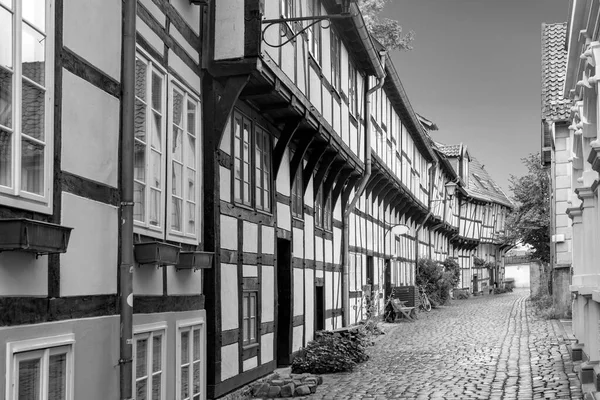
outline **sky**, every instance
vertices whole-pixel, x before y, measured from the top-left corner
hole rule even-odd
[[[406,33],[411,30],[415,32],[412,51],[392,51],[391,56],[414,110],[438,125],[439,131],[431,133],[434,140],[447,144],[463,143],[482,164],[497,184],[510,196],[508,181],[510,175],[524,176],[527,172],[520,159],[540,150],[541,102],[541,23],[567,22],[569,0],[388,0],[384,13],[386,17],[398,20]]]

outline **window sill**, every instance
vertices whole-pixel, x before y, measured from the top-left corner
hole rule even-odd
[[[53,215],[52,204],[52,197],[50,197],[50,201],[47,203],[36,202],[22,197],[9,195],[10,194],[0,193],[0,205],[12,207],[23,210],[35,212],[47,215]]]
[[[242,355],[242,359],[245,360],[258,356],[259,348],[259,344],[260,343],[257,342],[249,344],[243,346]]]

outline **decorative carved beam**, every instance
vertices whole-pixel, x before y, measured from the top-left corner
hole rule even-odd
[[[334,184],[338,176],[342,171],[347,164],[343,161],[337,161],[332,164],[329,170],[328,174],[323,186],[325,196],[325,200],[330,194]]]
[[[353,169],[349,167],[345,167],[340,173],[336,183],[332,191],[331,197],[332,205],[336,204],[337,201],[347,181],[349,181],[351,174],[355,173]]]
[[[319,167],[315,176],[313,180],[313,186],[314,190],[313,194],[314,200],[316,200],[318,192],[327,172],[332,164],[336,159],[338,153],[330,149],[323,157],[320,163]]]
[[[287,119],[287,120],[273,152],[273,158],[274,176],[277,177],[278,171],[280,167],[283,157],[285,150],[292,139],[299,126],[302,119],[297,117]]]
[[[314,170],[315,170],[317,165],[320,161],[324,155],[327,149],[327,142],[319,142],[313,141],[312,144],[313,149],[309,156],[307,164],[303,169],[303,195],[305,194]]]
[[[290,185],[292,185],[295,177],[298,170],[301,165],[307,151],[315,136],[316,131],[312,130],[305,130],[297,132],[296,136],[299,137],[299,142],[297,146],[293,157],[290,163]]]
[[[342,190],[342,204],[345,205],[348,203],[351,194],[353,189],[358,185],[362,176],[360,175],[355,175],[350,178],[347,185],[346,184],[345,188],[340,189]],[[335,193],[335,188],[334,191]]]
[[[371,177],[370,177],[364,192],[367,197],[369,194],[378,183],[382,180],[384,176],[381,174],[377,172],[372,172],[372,173]]]

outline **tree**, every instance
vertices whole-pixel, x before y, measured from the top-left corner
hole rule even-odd
[[[544,263],[549,263],[550,257],[550,178],[547,170],[541,165],[540,154],[531,154],[522,160],[529,172],[524,176],[518,177],[511,175],[509,182],[509,188],[512,192],[516,206],[507,218],[507,239],[513,242],[520,241],[533,247],[533,256],[537,258]]]
[[[358,5],[360,9],[367,28],[371,35],[381,43],[387,50],[412,50],[411,42],[413,41],[415,35],[413,31],[403,34],[403,30],[398,21],[378,16],[386,5],[387,0],[358,0]]]

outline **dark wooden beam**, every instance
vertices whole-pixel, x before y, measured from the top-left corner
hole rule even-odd
[[[358,179],[359,174],[356,174],[354,170],[350,168],[346,168],[341,172],[336,184],[332,192],[332,204],[335,204],[343,190],[347,181],[350,185],[352,178]],[[344,206],[346,202],[342,201],[342,205]],[[354,173],[356,175],[351,175]]]
[[[337,161],[332,164],[329,170],[329,172],[323,186],[325,197],[325,201],[330,195],[334,184],[337,178],[347,164],[343,161]],[[334,204],[332,202],[332,207]]]
[[[392,183],[388,188],[388,189],[379,194],[378,199],[378,205],[382,204],[383,202],[384,206],[389,205],[390,201],[392,197],[393,196],[397,194],[396,188],[396,184]]]
[[[247,87],[242,91],[240,95],[240,99],[244,100],[245,99],[250,99],[256,97],[261,97],[273,93],[275,89],[274,89],[273,85],[259,85],[251,87]]]
[[[295,135],[300,139],[290,163],[290,186],[293,185],[294,179],[299,168],[302,164],[302,162],[310,145],[315,137],[316,131],[312,130],[302,130]]]
[[[369,194],[378,183],[383,179],[383,175],[377,172],[373,171],[365,189],[365,195],[369,196]]]
[[[291,141],[301,122],[301,118],[294,117],[296,118],[288,118],[285,124],[281,134],[278,139],[275,149],[273,151],[273,157],[274,177],[277,177],[278,171],[281,165],[282,160],[286,149],[288,145]]]
[[[280,101],[282,102],[275,102],[264,104],[260,106],[260,111],[263,113],[267,113],[270,111],[279,111],[285,109],[287,109],[290,105],[290,103],[285,101]]]
[[[380,194],[390,186],[394,184],[384,177],[384,179],[380,180],[374,187],[371,192],[372,197],[373,199],[377,198]]]
[[[314,199],[312,200],[316,200],[320,187],[330,167],[336,159],[338,153],[334,151],[329,150],[322,158],[316,173],[313,179],[313,185],[314,191],[313,195]]]
[[[318,141],[312,141],[312,147],[313,149],[309,156],[307,164],[303,169],[303,195],[305,194],[314,170],[315,170],[317,165],[320,161],[324,155],[327,149],[327,142]]]

